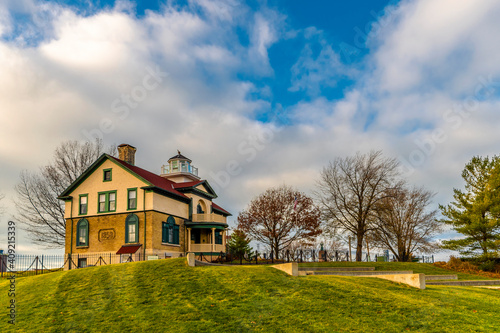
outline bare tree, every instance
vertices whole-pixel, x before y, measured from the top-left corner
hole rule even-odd
[[[24,226],[33,242],[47,248],[58,248],[64,246],[65,238],[64,202],[56,198],[83,173],[105,150],[102,143],[99,139],[94,142],[81,143],[77,141],[65,141],[55,150],[53,160],[49,165],[41,167],[38,172],[21,171],[20,181],[16,186],[17,197],[15,201],[18,214],[17,218]],[[105,151],[115,156],[116,147],[109,147]]]
[[[251,201],[247,209],[241,212],[238,217],[238,228],[244,231],[256,240],[262,242],[270,247],[277,257],[280,251],[294,242],[312,242],[316,236],[321,233],[320,226],[320,211],[315,207],[311,198],[300,192],[294,190],[290,187],[284,185],[276,188],[270,188]]]
[[[349,232],[356,237],[356,261],[361,261],[364,235],[375,227],[377,203],[386,197],[388,189],[400,187],[402,183],[399,179],[398,164],[396,159],[383,157],[382,151],[373,151],[367,154],[358,153],[354,156],[343,158],[337,158],[322,170],[320,180],[318,181],[316,195],[323,214],[324,219],[330,233],[334,233],[339,229]]]
[[[432,237],[441,232],[441,224],[436,218],[437,210],[428,211],[428,207],[431,203],[434,194],[423,188],[415,188],[409,189],[405,187],[400,189],[389,190],[389,195],[378,203],[377,218],[376,228],[372,233],[375,243],[380,247],[385,247],[389,249],[399,261],[410,261],[413,253],[417,251],[427,253],[438,248],[437,243],[433,242]]]

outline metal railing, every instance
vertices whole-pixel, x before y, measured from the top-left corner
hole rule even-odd
[[[189,173],[198,176],[198,168],[193,166],[190,164],[182,164],[182,162],[179,166],[171,168],[170,165],[163,165],[161,169],[161,174],[165,174],[184,173]]]
[[[168,253],[146,253],[146,256],[142,253],[130,254],[100,253],[92,254],[78,254],[56,255],[27,255],[17,254],[14,256],[0,255],[0,277],[8,277],[14,274],[18,277],[44,274],[64,270],[78,269],[93,266],[97,266],[158,259],[166,259],[172,256]]]

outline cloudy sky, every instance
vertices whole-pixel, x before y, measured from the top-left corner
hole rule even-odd
[[[137,147],[136,164],[155,173],[178,148],[200,168],[200,177],[208,179],[219,194],[218,203],[233,213],[232,223],[252,197],[269,187],[285,183],[307,192],[312,191],[322,167],[335,157],[382,149],[385,154],[399,159],[409,180],[436,192],[435,204],[450,202],[453,187],[462,187],[460,173],[465,163],[474,155],[493,155],[499,152],[500,40],[500,3],[494,0],[330,1],[271,0],[265,1],[210,0],[166,1],[69,1],[5,0],[0,3],[0,191],[6,196],[2,203],[6,211],[0,219],[0,245],[6,242],[6,222],[15,212],[12,207],[13,189],[23,169],[35,171],[50,160],[54,149],[64,140],[74,139],[83,141],[100,136],[106,144],[128,143]],[[21,231],[20,246],[24,253],[36,251]]]

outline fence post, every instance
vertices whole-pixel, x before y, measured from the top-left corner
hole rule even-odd
[[[37,275],[38,271],[38,256],[36,256],[35,259],[35,275]]]
[[[326,263],[327,261],[327,250],[324,250],[323,254],[324,258],[323,258]]]
[[[44,259],[43,261],[44,257],[42,254],[41,265],[41,273],[43,276],[43,265]]]
[[[301,248],[300,253],[300,261],[302,264],[303,260],[303,252]]]

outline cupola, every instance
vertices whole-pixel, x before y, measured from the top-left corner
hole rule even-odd
[[[170,158],[167,165],[163,165],[162,168],[161,176],[177,183],[196,181],[201,180],[198,176],[198,169],[191,164],[192,162],[190,159],[182,155],[178,149],[178,154]]]

